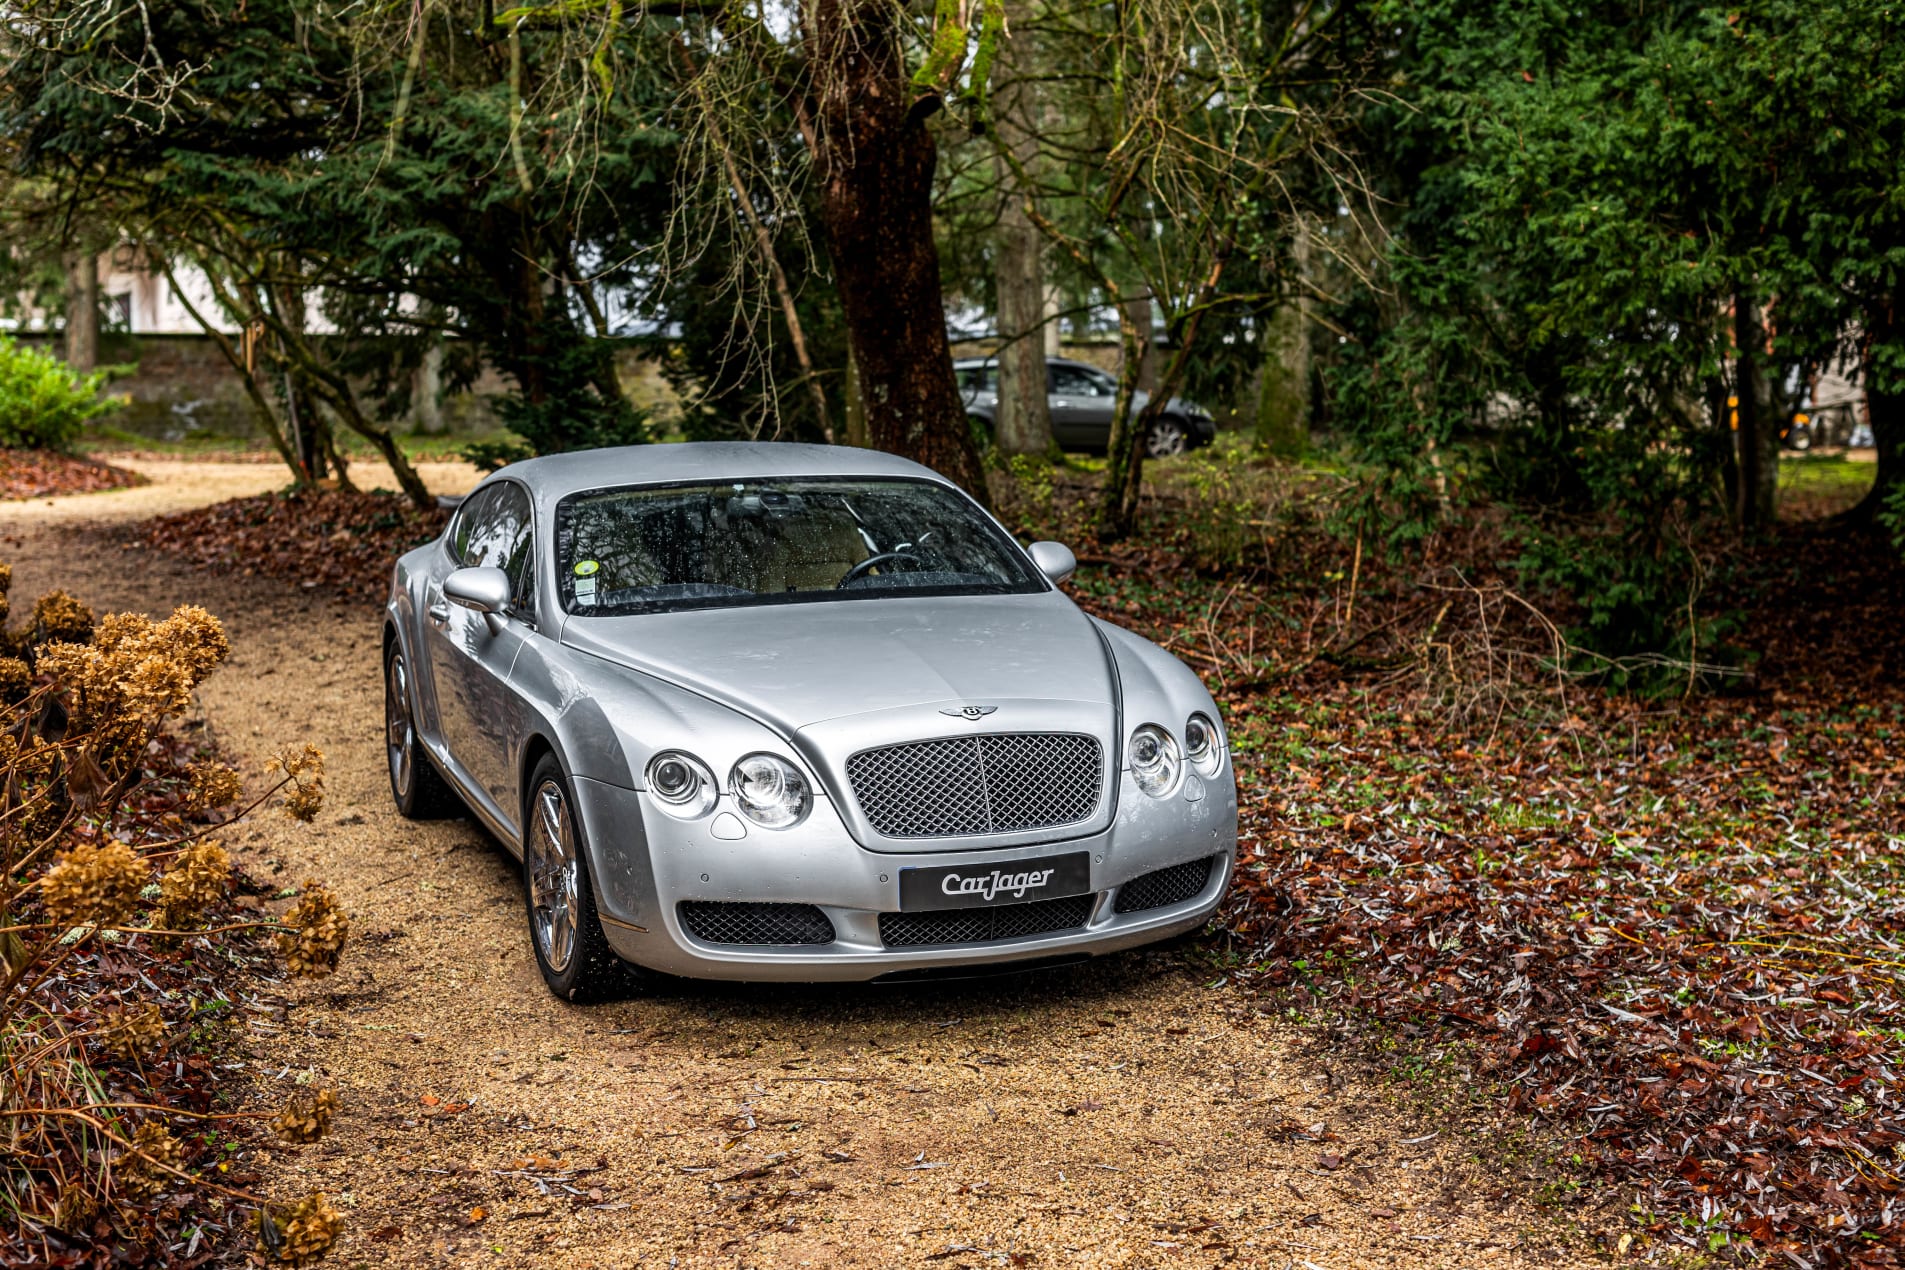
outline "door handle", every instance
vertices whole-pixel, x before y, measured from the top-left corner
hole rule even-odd
[[[447,624],[449,616],[449,609],[447,603],[439,601],[429,607],[426,611],[430,620],[439,626]]]

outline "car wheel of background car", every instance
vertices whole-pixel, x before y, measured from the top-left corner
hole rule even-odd
[[[1189,437],[1184,423],[1177,418],[1166,416],[1157,420],[1152,426],[1146,440],[1146,452],[1149,457],[1158,458],[1184,454],[1189,447]]]
[[[525,815],[523,862],[528,919],[532,946],[544,980],[555,995],[577,1003],[608,1000],[625,992],[636,976],[609,948],[597,916],[587,864],[586,841],[561,769],[553,756],[545,756],[533,772]]]
[[[444,779],[423,746],[415,728],[409,666],[400,648],[393,643],[386,656],[386,743],[388,772],[392,794],[400,815],[415,820],[442,818],[463,812],[462,802]]]
[[[1803,424],[1795,424],[1790,429],[1785,438],[1785,442],[1788,448],[1797,452],[1803,452],[1811,450],[1813,438],[1810,428]]]

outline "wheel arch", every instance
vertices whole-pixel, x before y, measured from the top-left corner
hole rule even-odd
[[[534,791],[530,787],[534,773],[544,757],[553,757],[566,780],[570,779],[568,767],[556,745],[546,734],[539,730],[531,733],[523,745],[520,759],[519,774],[520,806],[516,809],[524,818],[523,823],[526,830],[529,801]]]

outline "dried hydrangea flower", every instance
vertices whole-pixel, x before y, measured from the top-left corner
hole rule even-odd
[[[160,881],[163,926],[173,929],[184,929],[196,924],[204,909],[223,899],[231,877],[231,862],[228,854],[217,842],[202,840],[184,850]]]
[[[92,637],[96,618],[91,609],[63,590],[55,590],[41,597],[35,605],[30,638],[35,643],[54,641],[74,643],[84,643]]]
[[[99,925],[115,921],[132,909],[149,877],[149,871],[126,844],[114,841],[100,847],[86,842],[56,856],[55,863],[40,880],[41,896],[50,919],[65,926]]]
[[[299,1143],[317,1142],[329,1130],[339,1102],[334,1091],[326,1089],[315,1093],[305,1092],[294,1096],[272,1123],[274,1129],[287,1140]]]
[[[284,799],[285,812],[292,818],[309,824],[322,807],[323,795],[324,754],[320,749],[307,743],[296,749],[283,752],[268,764],[268,771],[282,771],[292,783]]]
[[[282,919],[283,930],[278,935],[279,949],[293,975],[323,977],[335,969],[349,930],[349,921],[335,895],[316,881],[306,881],[301,899]]]
[[[226,764],[209,760],[201,760],[191,763],[187,770],[188,789],[184,801],[189,809],[202,812],[227,806],[237,801],[242,791],[241,780],[236,770]]]
[[[215,616],[200,606],[186,605],[176,609],[170,617],[157,625],[155,633],[161,641],[190,671],[195,684],[201,681],[229,655],[230,646],[221,624]]]
[[[108,1009],[104,1015],[99,1031],[99,1038],[104,1048],[115,1057],[131,1060],[143,1057],[157,1050],[163,1043],[166,1031],[165,1022],[160,1007],[149,1003],[141,1006]]]
[[[32,685],[32,673],[26,662],[16,657],[5,656],[0,658],[0,701],[10,705],[19,703],[30,693]],[[4,613],[0,613],[0,620],[4,620]]]
[[[175,1179],[166,1169],[177,1169],[183,1161],[184,1151],[182,1144],[161,1124],[154,1120],[139,1125],[132,1138],[132,1149],[121,1157],[122,1169],[118,1176],[119,1189],[130,1197],[143,1198],[158,1194]]]
[[[267,1259],[291,1266],[306,1266],[320,1260],[328,1251],[341,1231],[343,1219],[324,1193],[318,1192],[299,1202],[284,1219],[275,1218],[261,1209],[259,1216],[260,1246]]]
[[[75,1234],[81,1233],[99,1214],[101,1210],[97,1197],[79,1185],[69,1183],[62,1191],[56,1203],[53,1215],[53,1224],[56,1228]]]
[[[39,668],[52,675],[74,694],[80,715],[87,718],[107,718],[118,712],[150,719],[180,713],[189,706],[191,692],[228,652],[228,642],[216,619],[202,609],[187,605],[159,624],[137,614],[115,614],[99,622],[90,643],[50,642],[39,653]]]

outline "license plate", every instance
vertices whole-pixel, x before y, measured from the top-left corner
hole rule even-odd
[[[900,898],[902,912],[996,906],[1085,894],[1091,890],[1089,851],[994,864],[972,864],[949,866],[906,868],[900,870]]]

